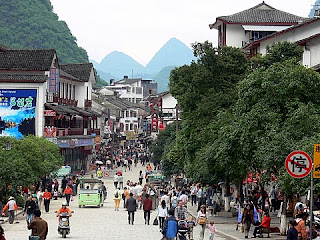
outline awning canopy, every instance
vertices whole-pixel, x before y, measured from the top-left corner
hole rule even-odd
[[[293,27],[291,26],[274,26],[258,25],[242,25],[243,29],[246,31],[259,31],[274,32],[278,32],[286,29],[290,27]]]

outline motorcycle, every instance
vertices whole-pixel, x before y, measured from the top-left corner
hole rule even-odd
[[[59,214],[58,217],[60,217],[60,218],[58,226],[58,232],[61,236],[62,234],[62,238],[66,238],[67,235],[70,234],[70,224],[69,220],[70,216],[67,212],[63,212]],[[73,213],[73,212],[74,211],[70,212]]]
[[[188,221],[183,220],[179,220],[178,223],[178,233],[177,235],[179,240],[187,240],[187,236],[189,233],[189,228],[187,222]]]

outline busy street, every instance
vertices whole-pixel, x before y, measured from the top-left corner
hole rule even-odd
[[[119,211],[115,211],[113,197],[115,188],[114,187],[112,176],[109,178],[102,178],[107,188],[107,197],[104,203],[103,207],[78,207],[78,197],[74,195],[74,200],[70,202],[69,208],[74,212],[70,220],[71,231],[67,238],[74,239],[117,239],[121,240],[130,239],[161,239],[162,235],[159,229],[159,226],[154,226],[153,221],[157,214],[157,211],[152,211],[151,216],[150,225],[146,225],[144,219],[143,210],[136,210],[134,225],[128,224],[128,214],[123,205],[123,201],[121,200]],[[30,234],[30,230],[27,229],[26,218],[22,215],[21,210],[18,210],[19,214],[17,219],[15,219],[13,224],[6,223],[2,225],[7,239],[21,240],[27,238]],[[58,219],[55,212],[61,207],[62,202],[64,202],[66,198],[58,198],[58,200],[51,200],[49,213],[45,213],[43,205],[41,218],[47,221],[49,230],[48,232],[47,239],[57,239],[61,238],[57,230],[58,226]],[[139,174],[140,170],[145,172],[146,168],[139,163],[136,167],[132,166],[132,171],[128,171],[124,172],[124,168],[120,166],[121,171],[123,171],[124,181],[129,180],[135,182],[139,182]],[[200,229],[196,227],[194,231],[194,235],[199,235]],[[215,239],[225,239],[218,236]]]

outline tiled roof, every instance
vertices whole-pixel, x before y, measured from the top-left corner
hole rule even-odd
[[[50,49],[47,50],[10,50],[0,51],[0,69],[11,70],[29,70],[44,71],[48,71],[52,65],[53,59],[57,51]]]
[[[136,78],[128,79],[130,78],[126,78],[122,79],[116,82],[118,84],[131,84],[142,80],[142,78]]]
[[[0,73],[0,82],[29,82],[42,83],[47,81],[48,80],[48,76],[44,75],[28,75],[10,74],[1,74],[1,71]]]
[[[93,67],[93,64],[91,63],[80,63],[78,64],[64,64],[60,65],[60,68],[64,71],[81,80],[82,81],[88,82],[90,77],[91,72]]]
[[[123,110],[130,108],[141,108],[141,106],[139,104],[133,103],[124,99],[118,98],[120,97],[110,96],[103,96],[104,99],[111,104]]]
[[[78,81],[82,81],[81,80],[66,72],[60,69],[60,76],[68,78],[72,80]]]
[[[228,23],[259,23],[280,24],[298,23],[305,20],[305,18],[288,13],[274,8],[268,5],[263,1],[263,2],[251,8],[232,15],[227,16],[223,16],[217,17],[215,24],[211,24],[209,25],[211,29],[215,27],[215,25],[219,20],[224,21]]]

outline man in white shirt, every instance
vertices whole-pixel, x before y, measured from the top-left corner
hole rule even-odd
[[[182,190],[182,193],[179,199],[180,200],[182,201],[183,206],[187,208],[188,197],[185,193],[185,190]]]
[[[166,204],[167,208],[170,208],[170,197],[168,196],[168,192],[164,192],[164,194],[161,198],[160,202],[162,202],[164,200]]]

